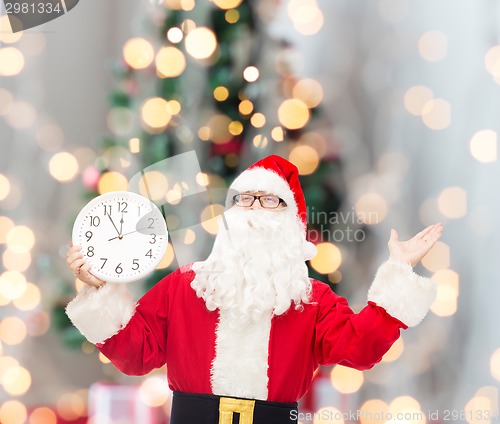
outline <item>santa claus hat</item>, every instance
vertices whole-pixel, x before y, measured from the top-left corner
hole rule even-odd
[[[275,155],[272,155],[260,160],[252,165],[238,176],[231,185],[230,189],[240,192],[253,191],[261,191],[277,195],[285,201],[287,205],[294,213],[300,221],[304,229],[304,236],[306,236],[307,230],[307,218],[305,198],[299,180],[299,173],[296,166],[282,157]],[[311,243],[305,240],[305,260],[308,260],[315,256],[317,252],[316,247]]]

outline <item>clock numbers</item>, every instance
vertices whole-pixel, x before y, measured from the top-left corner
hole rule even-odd
[[[154,223],[154,219],[152,218],[148,218],[148,221],[150,221],[150,226],[149,224],[148,228],[153,228]]]
[[[94,256],[94,247],[92,246],[88,246],[88,249],[86,254],[89,258],[90,257]]]
[[[115,269],[115,271],[117,274],[121,274],[123,271],[122,266],[121,268],[121,263],[119,263]]]
[[[128,211],[126,210],[128,206],[127,202],[117,202],[118,204],[118,212],[124,213],[128,213]]]
[[[134,259],[133,261],[133,265],[132,270],[136,270],[139,269],[139,265],[138,261],[139,261],[138,259]]]
[[[99,216],[90,216],[90,224],[91,228],[92,226],[96,227],[100,225],[100,220]]]
[[[151,244],[155,244],[156,242],[156,234],[152,233],[154,234],[151,234],[152,238],[149,242]]]
[[[112,212],[112,206],[110,205],[103,205],[104,209],[104,216],[108,215],[111,216]]]
[[[149,257],[152,258],[152,249],[151,249],[144,255]]]
[[[109,258],[100,258],[101,261],[103,261],[103,263],[100,269],[103,269],[108,259]]]
[[[90,241],[91,237],[92,239],[93,233],[91,231],[87,231],[85,234],[85,235],[87,238],[87,242]]]

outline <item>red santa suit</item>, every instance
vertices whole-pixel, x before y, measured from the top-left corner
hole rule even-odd
[[[324,283],[313,280],[310,301],[299,310],[292,307],[282,315],[269,315],[241,326],[233,327],[225,311],[207,309],[205,302],[191,286],[195,273],[190,265],[180,268],[160,281],[135,304],[125,285],[107,284],[98,289],[86,285],[67,307],[67,312],[76,327],[109,358],[116,367],[126,374],[141,375],[166,364],[169,387],[175,392],[219,395],[288,403],[295,402],[305,394],[310,386],[314,372],[319,365],[340,364],[362,370],[370,368],[378,362],[400,335],[400,329],[417,325],[424,317],[435,296],[436,288],[433,282],[414,273],[410,265],[389,260],[380,266],[369,291],[367,305],[357,314],[353,313],[345,299],[337,295]],[[297,185],[289,182],[298,175],[276,174],[281,181],[269,181],[269,176],[264,172],[264,179],[258,179],[262,169],[257,169],[249,179],[235,180],[235,190],[242,191],[258,189],[278,194],[286,199],[287,204],[297,208],[297,216],[305,216],[305,203],[294,190]]]

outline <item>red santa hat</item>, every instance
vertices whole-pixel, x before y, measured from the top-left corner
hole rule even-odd
[[[282,157],[275,155],[272,155],[260,160],[252,165],[238,176],[231,185],[230,189],[240,192],[253,191],[261,191],[277,195],[285,201],[288,207],[292,209],[294,213],[301,222],[304,229],[305,238],[307,234],[307,215],[305,198],[299,180],[299,173],[296,166]],[[305,260],[308,260],[315,256],[317,252],[316,247],[311,243],[305,240]]]

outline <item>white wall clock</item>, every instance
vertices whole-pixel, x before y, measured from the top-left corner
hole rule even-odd
[[[76,219],[73,227],[72,238],[73,245],[81,245],[84,259],[92,265],[90,272],[104,281],[115,283],[127,283],[141,279],[154,270],[164,256],[167,247],[168,239],[167,229],[164,218],[158,207],[147,198],[132,192],[122,191],[116,191],[103,194],[95,198],[82,208]]]

